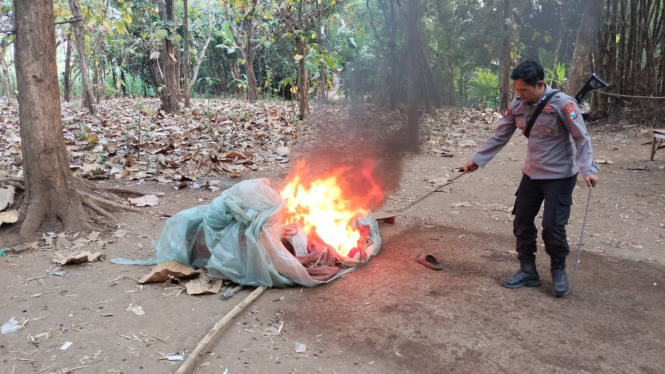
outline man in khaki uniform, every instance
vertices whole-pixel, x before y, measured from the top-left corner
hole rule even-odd
[[[596,186],[600,169],[593,160],[591,141],[575,98],[560,92],[552,96],[536,120],[529,134],[526,158],[513,212],[515,216],[513,224],[517,251],[521,266],[513,277],[501,279],[507,288],[538,287],[541,283],[535,264],[536,242],[538,231],[534,222],[543,202],[544,206],[542,238],[551,260],[551,269],[553,284],[552,292],[556,296],[566,296],[570,290],[565,269],[565,259],[569,252],[565,227],[568,222],[573,191],[579,171],[589,189]],[[544,83],[544,70],[538,62],[528,61],[516,67],[511,76],[518,98],[512,101],[494,133],[465,166],[465,172],[474,172],[479,166],[484,168],[489,162],[507,143],[518,128],[524,134],[528,123],[537,106],[554,90]]]

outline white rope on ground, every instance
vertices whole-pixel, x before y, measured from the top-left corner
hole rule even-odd
[[[600,94],[617,97],[629,98],[642,99],[652,99],[661,100],[665,99],[665,97],[642,96],[628,95],[624,95],[611,93],[600,91],[596,91]]]

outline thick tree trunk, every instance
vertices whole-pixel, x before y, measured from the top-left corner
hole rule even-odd
[[[190,108],[190,85],[189,72],[190,68],[189,65],[190,55],[189,50],[188,27],[188,0],[183,0],[184,15],[183,18],[183,28],[184,50],[184,55],[185,55],[183,59],[184,63],[184,73],[183,71],[184,79],[184,104],[186,108]]]
[[[504,0],[504,19],[503,32],[504,34],[502,50],[502,55],[500,65],[501,69],[500,74],[500,112],[502,113],[506,111],[510,103],[510,94],[511,90],[510,85],[511,63],[512,60],[511,55],[511,34],[509,25],[506,22],[512,18],[511,0]]]
[[[162,99],[162,109],[168,113],[177,113],[179,109],[179,96],[178,83],[179,79],[177,66],[176,53],[173,42],[167,38],[164,41],[164,51],[163,58],[164,64],[163,69],[165,85],[160,96]],[[165,22],[169,21],[174,22],[174,0],[159,0],[158,5],[160,18]],[[168,28],[169,37],[175,37],[172,33],[172,29]]]
[[[252,39],[252,30],[253,26],[252,17],[254,12],[253,11],[246,17],[247,35],[247,40],[245,48],[245,61],[246,59],[245,67],[247,78],[247,98],[249,102],[254,102],[259,99],[259,97],[255,75],[253,64]]]
[[[66,58],[65,62],[64,81],[64,99],[66,102],[70,102],[71,88],[71,56],[72,52],[71,43],[71,32],[67,37]]]
[[[71,25],[71,29],[74,34],[75,42],[79,58],[82,86],[82,105],[89,110],[91,114],[96,113],[95,102],[88,74],[85,51],[85,40],[82,22],[73,22]],[[68,0],[71,13],[73,18],[78,19],[83,19],[82,15],[81,6],[78,0]]]
[[[419,131],[418,104],[418,79],[420,72],[419,66],[420,44],[419,26],[420,18],[420,4],[419,0],[410,0],[409,6],[406,10],[406,49],[407,93],[407,136],[409,148],[412,152],[416,153],[420,152]]]
[[[16,31],[15,36],[15,51],[18,91],[19,115],[25,180],[27,209],[19,234],[24,238],[30,238],[43,224],[47,224],[50,231],[77,231],[90,227],[81,217],[85,217],[80,197],[74,185],[74,181],[70,169],[62,129],[59,87],[57,76],[55,32],[53,25],[53,0],[14,1]]]
[[[566,85],[566,93],[575,95],[585,82],[585,68],[589,59],[589,56],[593,48],[594,36],[603,7],[604,0],[588,0],[586,7],[582,16],[580,27],[576,39],[571,63],[571,67]]]
[[[309,83],[308,74],[305,63],[305,59],[306,53],[304,40],[297,36],[294,38],[297,54],[303,57],[298,61],[299,91],[299,100],[300,112],[299,117],[301,121],[307,118],[309,114],[309,103],[308,99]]]

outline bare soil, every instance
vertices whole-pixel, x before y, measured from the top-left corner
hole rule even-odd
[[[611,159],[615,164],[602,166],[601,183],[593,195],[578,277],[572,294],[564,298],[551,297],[548,258],[539,244],[538,265],[544,285],[539,288],[509,290],[500,286],[500,277],[513,274],[517,267],[510,214],[524,156],[525,141],[517,135],[487,168],[466,177],[410,210],[398,214],[396,225],[380,224],[384,247],[368,264],[330,284],[312,289],[298,287],[268,290],[215,339],[198,362],[196,373],[340,373],[661,373],[665,364],[665,314],[661,309],[665,302],[665,171],[657,168],[665,163],[665,153],[656,155],[656,163],[647,161],[649,133],[638,129],[607,126],[593,129],[595,157]],[[134,373],[173,373],[182,362],[164,360],[167,355],[189,353],[217,321],[252,291],[248,289],[223,302],[219,295],[187,296],[179,285],[140,285],[134,280],[147,271],[146,267],[113,265],[108,261],[65,267],[69,274],[62,277],[50,275],[52,253],[44,250],[0,258],[0,325],[12,318],[27,322],[22,330],[0,336],[0,373],[69,373]],[[142,215],[124,214],[118,226],[102,232],[101,241],[82,249],[104,252],[110,258],[150,259],[155,253],[150,241],[158,239],[168,214],[209,202],[220,192],[193,189],[173,190],[171,186],[149,182],[120,185],[148,193],[164,193],[159,206]],[[441,158],[429,152],[404,159],[400,183],[383,208],[398,210],[433,188],[424,180],[456,175],[450,168],[463,165],[475,148],[456,148],[454,158]],[[568,229],[572,252],[567,264],[571,275],[587,197],[585,187],[575,189],[573,211]],[[434,254],[444,265],[444,271],[429,270],[413,260],[417,254]],[[284,172],[248,172],[243,178],[269,177],[277,188],[284,182]],[[474,139],[479,146],[492,129],[466,133],[464,139]],[[266,328],[284,323],[280,336],[266,336]],[[139,316],[126,309],[131,305],[141,305],[146,314]],[[307,344],[305,353],[295,353],[295,342]],[[229,187],[239,179],[224,179],[219,187]],[[120,239],[112,235],[118,228],[129,233]],[[627,170],[635,166],[648,166],[648,170]],[[74,343],[66,350],[60,350],[65,342]]]

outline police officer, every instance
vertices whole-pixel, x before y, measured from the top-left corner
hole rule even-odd
[[[565,228],[569,218],[572,201],[572,192],[575,187],[578,171],[582,174],[584,181],[589,188],[597,186],[599,168],[593,160],[591,141],[575,99],[560,92],[550,99],[537,118],[529,135],[522,180],[517,191],[514,209],[513,233],[516,238],[516,248],[521,266],[513,277],[501,279],[506,288],[537,287],[541,285],[535,262],[537,231],[534,221],[544,200],[544,210],[542,222],[542,236],[546,251],[550,256],[553,287],[552,291],[555,296],[566,296],[570,290],[565,269],[565,259],[569,252]],[[486,165],[506,144],[518,128],[524,133],[532,114],[538,105],[553,89],[544,83],[544,72],[542,66],[534,61],[526,61],[515,68],[511,76],[518,97],[510,103],[509,109],[504,113],[497,129],[466,165],[465,172],[472,172]]]

